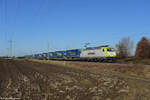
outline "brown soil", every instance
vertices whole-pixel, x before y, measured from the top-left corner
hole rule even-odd
[[[126,79],[125,79],[120,76],[115,75],[107,73],[96,73],[91,71],[85,70],[77,69],[70,67],[60,66],[52,64],[37,63],[35,62],[27,61],[21,60],[23,61],[11,60],[0,60],[0,99],[7,98],[19,98],[22,100],[118,100],[123,96],[125,96],[129,95],[130,89],[130,87]],[[149,92],[149,89],[146,90]],[[120,100],[125,100],[126,99],[122,99]],[[143,99],[138,99],[138,100],[142,100]]]

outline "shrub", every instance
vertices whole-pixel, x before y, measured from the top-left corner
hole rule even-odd
[[[150,58],[150,44],[149,40],[145,37],[141,37],[143,38],[138,42],[136,49],[135,57],[138,58]]]

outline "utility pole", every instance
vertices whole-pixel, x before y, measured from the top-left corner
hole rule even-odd
[[[48,41],[48,43],[47,52],[51,51],[50,50],[50,45]]]
[[[7,55],[6,53],[6,57],[9,57],[9,48],[6,48],[6,49],[8,53]]]
[[[9,47],[10,45],[9,50],[9,56],[12,57],[12,46],[13,48],[12,44],[13,46],[13,41],[11,40],[7,41],[9,42]]]

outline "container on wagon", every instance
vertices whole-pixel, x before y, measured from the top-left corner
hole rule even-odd
[[[66,53],[66,57],[69,58],[79,58],[81,53],[81,50],[79,49],[74,49],[72,50],[67,50]]]

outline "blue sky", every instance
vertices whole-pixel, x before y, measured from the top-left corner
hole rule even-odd
[[[9,50],[9,44],[8,42],[11,38],[13,41],[13,55],[18,56],[27,54],[45,52],[47,51],[48,43],[49,42],[51,51],[56,50],[68,49],[77,48],[82,48],[86,42],[91,43],[91,46],[108,44],[113,46],[123,37],[129,36],[134,42],[136,44],[142,36],[146,36],[150,39],[150,0],[0,0],[0,56],[7,55]]]

